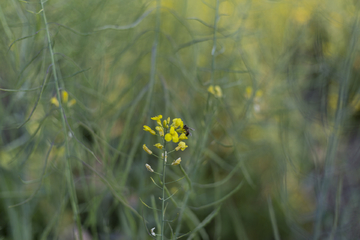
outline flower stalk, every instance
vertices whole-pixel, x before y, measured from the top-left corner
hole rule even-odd
[[[161,185],[161,195],[160,199],[161,201],[161,240],[165,239],[165,201],[171,198],[173,196],[166,197],[167,190],[166,185],[166,166],[176,166],[181,164],[181,159],[180,157],[173,161],[172,164],[167,164],[168,156],[169,155],[180,150],[183,151],[188,147],[184,141],[184,140],[188,139],[186,135],[186,131],[184,127],[183,121],[179,118],[174,118],[171,123],[169,118],[162,121],[162,114],[151,118],[152,120],[156,121],[156,125],[155,129],[145,125],[143,126],[143,130],[159,137],[162,139],[162,143],[157,143],[153,146],[160,150],[162,152],[161,157],[157,157],[162,161],[162,173],[156,173],[151,167],[149,163],[145,165],[149,172],[161,175],[162,177],[160,187]],[[144,144],[142,149],[149,154],[156,157],[158,156]],[[169,151],[166,149],[172,146],[174,148]],[[177,143],[177,146],[170,144],[170,142]]]
[[[161,202],[162,200],[161,217],[162,215],[161,224],[161,239],[164,239],[164,234],[165,216],[165,189],[166,169],[166,163],[167,157],[166,146],[166,142],[164,139],[164,159],[163,163],[162,184],[162,195]]]

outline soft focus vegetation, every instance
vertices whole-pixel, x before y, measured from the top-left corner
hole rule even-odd
[[[155,171],[161,172],[162,162],[141,149],[144,143],[155,152],[153,136],[143,130],[143,125],[156,126],[149,118],[159,115],[182,118],[185,124],[195,129],[187,142],[188,149],[176,153],[182,158],[181,165],[191,180],[189,184],[179,166],[169,167],[167,172],[168,192],[165,235],[167,239],[243,239],[357,239],[360,226],[360,177],[360,137],[359,133],[360,107],[359,2],[355,0],[314,1],[264,0],[89,0],[85,1],[43,0],[8,0],[0,2],[0,217],[0,240],[57,239],[109,240],[118,239],[151,239],[150,230],[156,226],[155,233],[160,234],[160,213],[150,208],[161,209],[161,192],[151,179],[159,183],[160,178],[147,170],[144,164],[149,163]]]

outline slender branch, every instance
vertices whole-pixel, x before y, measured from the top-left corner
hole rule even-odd
[[[44,6],[44,1],[40,0],[41,6],[43,11],[42,12],[44,22],[47,36],[49,51],[50,51],[52,67],[54,78],[56,89],[57,96],[59,104],[59,108],[61,113],[61,118],[64,134],[66,150],[66,169],[65,173],[68,186],[70,193],[71,204],[73,211],[74,218],[76,219],[78,234],[81,240],[82,240],[82,231],[81,222],[79,216],[78,203],[76,194],[75,189],[74,182],[71,170],[71,164],[69,156],[70,156],[69,144],[67,130],[65,118],[65,113],[61,101],[61,97],[60,93],[59,82],[56,70],[55,60],[51,42],[50,33],[46,16],[46,12]]]

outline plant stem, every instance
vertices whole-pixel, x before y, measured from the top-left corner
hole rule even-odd
[[[166,149],[166,141],[165,139],[163,140],[164,152],[163,166],[162,181],[162,200],[161,217],[161,240],[165,239],[164,238],[164,232],[165,214],[165,189],[166,169],[167,154]],[[168,131],[165,131],[165,135],[167,132]]]
[[[82,240],[82,231],[81,222],[78,213],[78,206],[73,177],[71,171],[70,153],[69,146],[67,130],[65,118],[65,113],[63,107],[62,107],[59,83],[57,76],[55,61],[54,55],[52,47],[49,29],[45,12],[44,4],[42,0],[40,0],[45,27],[47,35],[48,44],[51,57],[51,62],[54,78],[56,89],[57,96],[59,104],[59,108],[60,110],[63,129],[65,141],[66,151],[66,169],[65,173],[68,186],[70,194],[70,200],[73,211],[73,215],[76,221],[77,225],[77,229],[80,240]]]
[[[162,177],[163,175],[162,183],[163,181],[162,188],[162,210],[161,217],[162,215],[161,230],[161,240],[165,239],[164,238],[164,228],[165,210],[165,182],[166,164],[165,160],[166,156],[166,149],[164,152],[163,170]]]

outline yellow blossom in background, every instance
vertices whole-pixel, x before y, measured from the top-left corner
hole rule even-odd
[[[188,147],[185,142],[181,141],[175,149],[177,151],[181,149],[183,151]]]
[[[159,143],[155,143],[157,144],[153,145],[159,149],[162,149],[163,147],[163,145]]]
[[[338,98],[338,94],[332,93],[330,93],[328,97],[328,106],[330,109],[332,111],[336,110],[337,106]]]
[[[74,99],[73,99],[69,101],[67,105],[69,106],[67,107],[71,107],[76,104],[76,100]]]
[[[162,115],[158,115],[158,116],[153,117],[150,119],[157,121],[158,125],[162,126],[160,125],[163,125],[161,123]]]
[[[149,127],[150,126],[144,125],[143,127],[144,129],[142,130],[150,132],[152,135],[156,135],[156,132]]]
[[[210,85],[207,90],[208,90],[208,92],[212,93],[214,96],[215,94],[214,86],[212,85]]]
[[[221,86],[215,85],[217,86],[210,85],[208,88],[208,92],[212,93],[215,97],[220,98],[223,96],[222,91],[220,87]]]
[[[221,98],[223,94],[222,93],[222,88],[221,90],[220,86],[217,85],[213,88],[215,88],[215,92],[216,94],[215,95],[220,98]]]
[[[294,18],[298,23],[303,24],[307,23],[310,19],[311,15],[311,11],[304,8],[304,7],[300,7],[296,9],[293,16],[294,16]]]
[[[71,107],[76,104],[76,100],[74,99],[73,99],[69,101],[69,95],[67,91],[62,91],[61,94],[61,101],[62,103],[67,105],[67,107]],[[58,106],[60,105],[58,100],[57,97],[53,97],[50,99],[50,103],[56,106],[56,107],[60,107]]]
[[[65,103],[69,102],[68,101],[68,92],[66,91],[62,91],[62,101]]]
[[[171,165],[175,166],[180,164],[181,162],[181,157],[179,158],[174,161],[173,162]]]
[[[252,96],[253,92],[253,88],[251,86],[247,86],[249,87],[246,87],[245,92],[246,90],[246,97],[249,98]],[[262,97],[263,96],[263,92],[261,90],[257,90],[255,94],[255,97],[258,98]]]
[[[52,97],[50,100],[50,103],[56,106],[57,107],[59,107],[59,103],[56,97]]]
[[[146,167],[148,171],[153,172],[154,172],[154,171],[149,164],[145,164]]]
[[[151,155],[152,153],[152,151],[148,148],[147,147],[144,143],[143,146],[144,151]]]

